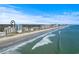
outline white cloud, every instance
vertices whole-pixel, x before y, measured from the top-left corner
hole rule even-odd
[[[0,7],[0,16],[1,14],[0,19],[0,24],[5,24],[3,23],[8,24],[9,24],[11,20],[15,20],[17,24],[18,23],[34,23],[34,21],[30,20],[30,17],[32,16],[24,15],[24,14],[20,12],[15,10],[16,9],[12,9],[4,7]]]
[[[16,20],[14,21],[18,24],[44,24],[42,23],[47,24],[51,24],[55,23],[59,24],[63,23],[61,24],[79,24],[79,19],[78,21],[79,17],[78,16],[79,12],[66,13],[66,12],[62,15],[48,15],[50,16],[46,15],[47,16],[49,17],[46,17],[42,15],[40,16],[39,14],[39,16],[24,14],[23,12],[19,11],[17,11],[17,10],[13,8],[5,7],[1,6],[3,7],[0,7],[0,24],[9,24],[11,20]],[[27,11],[26,10],[26,12],[27,12]],[[77,16],[76,17],[76,15],[77,15]]]

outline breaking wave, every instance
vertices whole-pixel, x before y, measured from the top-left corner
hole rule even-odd
[[[49,35],[48,35],[41,40],[40,42],[36,43],[37,44],[33,46],[32,50],[33,50],[38,47],[46,45],[50,43],[52,43],[52,42],[49,38],[49,37],[53,37],[57,35],[55,34],[51,34]]]

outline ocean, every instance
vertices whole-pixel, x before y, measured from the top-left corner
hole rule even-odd
[[[40,36],[40,37],[32,39],[33,40],[29,41],[29,43],[24,45],[20,47],[15,50],[16,51],[22,54],[78,54],[79,52],[79,25],[70,25],[70,26],[63,29],[58,30],[54,30],[53,32],[53,30],[45,34]]]

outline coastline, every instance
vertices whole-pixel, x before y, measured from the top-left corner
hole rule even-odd
[[[20,47],[24,45],[29,43],[37,39],[38,38],[42,36],[45,36],[46,34],[48,34],[48,33],[42,34],[41,36],[38,36],[39,37],[33,38],[32,40],[28,40],[28,41],[23,42],[20,44],[10,47],[6,50],[5,48],[4,51],[2,53],[6,53],[8,51],[8,53],[10,53],[13,52],[15,50]],[[64,28],[63,29],[70,26],[56,27],[56,28],[46,29],[47,30],[37,31],[38,33],[43,32],[43,31],[54,30],[52,32],[54,32]],[[32,33],[33,34],[37,32]],[[49,32],[49,33],[51,33]],[[30,35],[30,34],[29,35]],[[9,52],[10,51],[10,52]]]

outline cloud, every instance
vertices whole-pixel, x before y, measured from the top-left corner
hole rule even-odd
[[[30,15],[27,14],[28,11],[26,11],[26,13],[25,13],[19,10],[16,10],[16,7],[12,6],[8,7],[4,6],[0,6],[0,24],[9,24],[11,20],[16,20],[14,21],[18,24],[56,24],[54,23],[59,24],[79,24],[79,20],[77,19],[79,19],[78,14],[79,16],[79,12],[73,12],[69,13],[71,12],[66,12],[61,15],[60,14],[56,15],[52,14],[53,15],[48,14],[50,15],[45,14],[47,15],[43,14],[45,15],[40,14],[42,15],[32,15],[34,14]]]
[[[9,24],[11,20],[15,20],[17,24],[18,22],[19,24],[22,23],[33,23],[35,22],[30,19],[32,17],[27,15],[26,15],[20,12],[15,10],[16,9],[12,9],[4,7],[0,7],[0,16],[1,14],[0,19],[0,25],[1,23],[4,24],[4,23],[7,24],[5,23]]]

